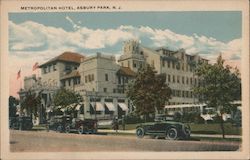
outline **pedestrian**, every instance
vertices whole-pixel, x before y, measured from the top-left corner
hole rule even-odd
[[[49,132],[49,120],[47,118],[46,123],[46,131]]]
[[[116,132],[117,134],[119,127],[118,118],[116,117],[113,121],[113,128]]]

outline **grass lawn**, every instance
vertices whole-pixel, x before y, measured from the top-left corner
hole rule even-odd
[[[222,134],[220,126],[220,124],[189,124],[191,128],[192,133],[195,134]],[[230,123],[224,123],[225,133],[227,135],[241,135],[241,129],[240,127],[236,127],[234,126]],[[138,124],[126,124],[125,129],[127,130],[131,130],[135,129]],[[122,129],[122,127],[123,126],[119,125],[119,129]],[[111,129],[113,127],[109,126],[109,128],[107,125],[107,128]]]
[[[221,127],[220,129],[220,124],[190,124],[191,129],[192,133],[197,134],[222,134]],[[231,123],[225,123],[224,126],[225,130],[225,134],[228,135],[241,135],[241,128],[233,126],[232,125]]]

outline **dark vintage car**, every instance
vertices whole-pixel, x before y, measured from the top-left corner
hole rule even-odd
[[[184,139],[188,139],[190,138],[191,130],[189,125],[184,124],[180,122],[168,121],[168,117],[166,121],[166,117],[165,119],[161,118],[163,117],[155,119],[158,121],[154,122],[146,123],[141,124],[136,127],[136,134],[138,138],[142,138],[146,135],[148,135],[152,137],[164,137],[167,139],[171,140]]]
[[[78,132],[79,134],[90,133],[97,133],[97,120],[91,119],[86,119],[82,120],[73,118],[69,116],[57,116],[55,117],[49,121],[49,129],[55,130],[58,132],[63,132],[67,133],[74,132]]]
[[[27,116],[23,116],[21,117],[10,117],[9,120],[9,128],[12,129],[27,130],[31,130],[33,126],[32,119],[32,118]]]

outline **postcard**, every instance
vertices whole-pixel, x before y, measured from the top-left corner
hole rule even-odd
[[[10,1],[5,0],[1,2],[1,141],[1,159],[249,159],[249,22],[249,0],[205,0],[172,0],[168,1],[156,0],[136,1],[124,0],[91,1],[85,0],[73,1],[57,0],[53,1],[43,0],[14,0]]]

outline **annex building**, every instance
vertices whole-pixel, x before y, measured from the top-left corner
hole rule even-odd
[[[166,81],[172,90],[172,97],[167,105],[171,105],[197,103],[199,98],[193,93],[192,88],[199,83],[199,79],[195,76],[194,71],[197,63],[208,63],[208,60],[204,59],[197,55],[189,55],[182,49],[175,51],[164,48],[153,49],[145,47],[135,40],[130,40],[125,42],[124,41],[123,53],[117,61],[114,56],[98,53],[92,56],[85,56],[78,53],[69,52],[65,52],[40,65],[41,73],[41,77],[37,77],[33,75],[24,79],[24,89],[21,89],[19,93],[21,101],[24,98],[28,91],[30,91],[36,94],[40,94],[42,98],[41,105],[39,112],[40,116],[38,121],[41,123],[52,114],[54,109],[60,109],[60,106],[54,106],[53,101],[53,95],[58,89],[63,88],[69,89],[79,93],[82,97],[83,101],[78,104],[73,104],[66,108],[61,108],[61,112],[65,112],[65,110],[74,108],[75,112],[74,116],[80,118],[113,119],[111,118],[117,117],[121,118],[122,116],[134,111],[135,107],[126,96],[125,91],[129,81],[134,78],[138,69],[146,64],[149,64],[154,67],[158,74],[164,73],[166,76]]]

